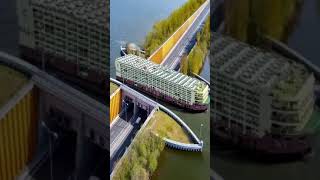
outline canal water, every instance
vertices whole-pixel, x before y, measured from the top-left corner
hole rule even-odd
[[[111,13],[110,48],[110,54],[111,58],[110,63],[110,76],[115,78],[115,71],[114,62],[115,58],[120,56],[120,47],[121,43],[129,42],[133,42],[141,45],[147,33],[151,30],[154,23],[161,19],[166,17],[175,9],[182,5],[186,0],[117,0],[111,0]],[[204,151],[201,153],[176,151],[166,148],[162,153],[160,157],[158,167],[152,178],[154,180],[158,180],[163,179],[167,180],[186,179],[190,180],[207,179],[209,178],[210,157],[210,130],[209,126],[210,122],[210,112],[208,111],[201,113],[188,113],[168,104],[162,102],[162,104],[172,110],[187,123],[190,127],[204,142]],[[209,80],[210,76],[210,71],[209,62],[207,61],[202,73],[200,75]],[[201,123],[204,126],[201,128]]]
[[[150,30],[151,30],[154,23],[166,17],[174,10],[187,1],[185,0],[111,0],[110,3],[110,76],[115,78],[115,69],[114,62],[116,58],[120,56],[120,45],[123,45],[127,42],[133,42],[139,45],[142,45],[145,37]]]
[[[286,179],[295,180],[319,180],[320,174],[319,168],[320,166],[320,129],[319,125],[320,117],[320,112],[315,112],[313,118],[318,121],[316,130],[313,139],[313,143],[314,153],[307,159],[299,161],[282,163],[263,163],[250,159],[232,148],[217,146],[212,146],[211,153],[211,165],[215,171],[227,180],[245,180],[249,179],[270,180]],[[319,56],[320,26],[320,0],[302,0],[302,4],[294,10],[293,14],[283,14],[282,17],[291,17],[287,26],[280,27],[279,24],[285,25],[287,22],[280,22],[284,19],[279,19],[275,16],[265,21],[267,24],[271,26],[269,30],[274,30],[285,29],[283,35],[280,39],[318,66],[320,66]],[[269,3],[264,5],[262,9],[256,9],[256,11],[265,13],[264,17],[281,14],[283,12],[289,12],[291,11],[285,8],[292,7],[292,3],[298,2],[294,0],[290,1],[286,1],[287,6],[282,6],[282,11],[277,11],[278,3],[285,1],[275,1],[263,0]],[[248,0],[240,0],[243,5]],[[263,17],[261,22],[255,22],[258,23],[264,24]],[[263,30],[268,31],[268,27]]]

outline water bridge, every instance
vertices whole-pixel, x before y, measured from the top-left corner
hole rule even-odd
[[[201,5],[197,11],[195,11],[193,15],[187,19],[185,23],[178,28],[175,33],[158,48],[148,59],[154,62],[176,70],[180,68],[180,62],[183,55],[187,50],[190,46],[190,45],[195,43],[196,39],[196,33],[201,30],[206,20],[210,13],[210,0],[207,0]]]

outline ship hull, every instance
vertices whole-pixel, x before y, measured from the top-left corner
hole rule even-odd
[[[136,83],[130,80],[124,79],[121,77],[117,76],[116,79],[135,89],[139,90],[148,94],[156,98],[157,99],[164,101],[179,107],[182,108],[183,108],[190,112],[203,112],[207,110],[208,106],[208,105],[197,104],[191,105],[184,103],[178,100],[164,94],[158,91],[157,91],[153,88],[149,88],[143,85],[139,84]]]
[[[260,159],[271,161],[279,161],[294,160],[298,160],[303,158],[312,152],[311,144],[308,141],[306,136],[290,136],[276,137],[269,134],[262,137],[251,135],[246,135],[235,132],[223,126],[218,126],[214,125],[213,130],[214,140],[220,143],[231,145],[237,147],[245,152],[250,152],[250,155],[254,155]]]
[[[105,73],[91,70],[88,71],[86,76],[81,75],[79,72],[79,66],[76,64],[65,60],[65,58],[54,55],[47,53],[42,54],[40,50],[33,49],[25,46],[19,45],[20,53],[20,57],[26,61],[41,68],[42,68],[42,58],[45,59],[45,64],[44,68],[47,70],[53,70],[54,74],[60,78],[78,86],[96,95],[105,99],[106,93],[109,88],[108,78]]]
[[[20,56],[25,60],[31,63],[40,67],[42,64],[42,58],[46,59],[45,60],[45,68],[52,68],[56,70],[60,71],[68,75],[77,76],[75,77],[80,78],[91,83],[98,84],[102,85],[101,84],[106,82],[107,78],[105,73],[94,70],[88,70],[87,74],[86,76],[80,75],[79,70],[79,66],[75,63],[68,61],[67,62],[65,58],[52,54],[48,53],[44,53],[42,54],[41,50],[33,49],[20,45]]]

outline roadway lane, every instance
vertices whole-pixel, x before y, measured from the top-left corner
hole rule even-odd
[[[186,48],[190,43],[190,42],[194,37],[198,30],[205,21],[208,16],[210,13],[210,3],[207,1],[202,11],[191,26],[183,36],[177,43],[170,52],[165,58],[162,63],[165,67],[169,67],[171,69],[175,69],[178,65],[186,49]]]
[[[120,118],[118,118],[110,130],[110,151],[110,158],[114,158],[113,157],[121,145],[123,143],[130,133],[132,131],[133,127],[130,123]]]
[[[132,126],[132,128],[128,134],[126,135],[124,139],[123,138],[121,143],[114,144],[117,146],[117,147],[115,151],[113,152],[112,157],[110,154],[110,172],[111,174],[116,164],[121,158],[125,152],[127,148],[127,146],[128,148],[135,137],[141,126],[145,121],[148,115],[146,111],[139,109],[137,113],[132,117],[128,123]],[[141,119],[139,123],[135,123],[138,117],[142,118]],[[123,136],[120,134],[118,134],[118,136]],[[113,149],[111,146],[110,149]]]

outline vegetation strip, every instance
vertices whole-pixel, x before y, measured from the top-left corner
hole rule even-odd
[[[210,19],[209,17],[206,21],[204,26],[201,32],[198,32],[196,36],[196,42],[197,42],[188,56],[186,55],[182,58],[181,65],[181,70],[180,68],[181,73],[188,75],[197,74],[199,74],[201,71],[205,61],[205,56],[207,55],[210,43]]]
[[[189,1],[176,10],[168,17],[165,19],[158,21],[160,22],[155,23],[152,29],[147,35],[144,43],[144,47],[146,51],[146,56],[150,56],[152,52],[153,52],[161,46],[178,28],[205,2],[205,0],[187,0]]]
[[[114,180],[121,180],[134,179],[145,180],[150,179],[151,175],[156,169],[158,165],[158,159],[162,150],[164,149],[165,145],[162,139],[154,135],[149,129],[145,129],[139,136],[137,136],[135,141],[131,149],[126,156],[124,156],[115,173],[113,177]]]

